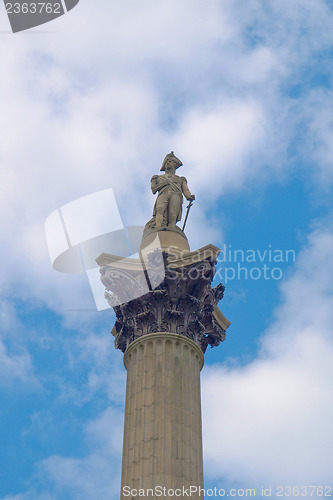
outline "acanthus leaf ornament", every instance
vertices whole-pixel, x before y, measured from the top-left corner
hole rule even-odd
[[[166,332],[176,333],[187,337],[195,341],[205,353],[208,345],[212,347],[218,345],[224,340],[226,335],[225,330],[213,314],[218,302],[223,296],[224,288],[221,284],[212,289],[211,283],[215,273],[216,261],[210,257],[204,260],[176,269],[169,267],[167,263],[167,256],[163,254],[165,270],[165,278],[156,288],[148,291],[128,272],[123,270],[115,270],[105,266],[101,269],[102,281],[107,288],[106,297],[116,314],[116,323],[112,332],[115,337],[115,347],[124,352],[130,343],[140,337],[151,333]],[[156,256],[153,252],[149,257],[148,273],[150,277],[158,274],[158,268],[160,263],[156,261]],[[134,299],[126,302],[126,298],[133,296],[133,288],[138,296]]]

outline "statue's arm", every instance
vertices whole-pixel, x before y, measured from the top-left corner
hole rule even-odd
[[[182,189],[183,193],[187,200],[193,200],[195,199],[195,195],[191,194],[191,193],[188,187],[187,183],[187,179],[184,177],[182,177]]]
[[[162,188],[168,184],[168,182],[160,176],[158,175],[154,175],[151,179],[151,189],[153,193],[154,194]]]
[[[158,190],[158,175],[154,175],[151,179],[151,189],[153,194],[155,194]]]

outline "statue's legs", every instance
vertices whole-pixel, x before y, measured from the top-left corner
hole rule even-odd
[[[156,227],[161,227],[163,222],[164,216],[165,213],[168,207],[170,193],[167,191],[162,192],[164,193],[159,194],[157,199],[156,202]]]
[[[161,227],[163,222],[163,214],[161,214],[157,213],[156,216],[156,227]]]
[[[178,220],[179,220],[178,217],[180,212],[182,201],[182,199],[178,193],[174,192],[170,196],[169,200],[168,209],[168,225],[171,226],[175,226]]]

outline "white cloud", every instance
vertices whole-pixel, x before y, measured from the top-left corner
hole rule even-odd
[[[269,484],[328,484],[331,479],[331,470],[333,443],[332,421],[333,415],[333,341],[332,332],[333,310],[333,268],[332,264],[333,234],[327,229],[320,228],[314,231],[309,238],[308,245],[299,256],[294,275],[282,284],[283,303],[276,311],[276,320],[262,339],[262,352],[258,359],[244,367],[236,368],[213,366],[205,368],[203,379],[204,439],[205,445],[205,470],[208,477],[224,478],[244,484],[265,482]]]
[[[36,387],[37,382],[34,373],[31,356],[24,346],[21,344],[19,336],[23,329],[20,321],[18,318],[13,304],[6,301],[0,301],[0,322],[1,326],[0,337],[0,385],[4,387],[12,387],[12,384],[19,382],[32,387]]]
[[[15,334],[18,328],[21,328],[21,325],[16,313],[15,307],[13,303],[3,300],[0,303],[0,313],[1,335],[11,335]]]
[[[325,90],[315,90],[310,93],[304,104],[301,116],[307,120],[307,127],[305,131],[305,135],[300,142],[300,152],[311,161],[314,167],[311,177],[314,181],[318,183],[322,192],[324,192],[333,185],[333,149],[332,145],[333,139],[333,123],[330,111],[333,103],[333,95],[331,89]]]
[[[260,168],[258,161],[257,152],[263,142],[265,135],[265,116],[260,104],[255,102],[234,100],[217,105],[212,109],[197,110],[187,115],[176,138],[177,149],[184,151],[187,162],[191,167],[190,175],[191,181],[208,199],[212,194],[216,196],[236,187],[242,186],[246,177],[252,177]],[[248,168],[250,162],[252,169]]]
[[[75,404],[81,404],[94,396],[100,391],[107,394],[109,400],[118,405],[123,405],[124,401],[125,387],[125,371],[123,365],[122,353],[115,350],[114,343],[114,338],[104,330],[99,334],[92,332],[88,333],[85,337],[77,337],[75,341],[70,341],[67,350],[70,356],[69,363],[74,369],[76,365],[89,366],[87,380],[81,395],[74,395],[74,400]],[[68,390],[66,387],[63,392],[63,398],[68,397]],[[108,327],[112,326],[111,320]]]
[[[20,381],[26,383],[34,383],[35,381],[32,368],[30,355],[26,352],[19,354],[9,353],[4,343],[0,342],[0,384],[6,386],[14,381]]]
[[[96,420],[89,423],[86,429],[87,437],[93,448],[91,453],[83,458],[52,456],[39,464],[39,476],[53,482],[58,493],[64,492],[74,500],[90,500],[94,498],[101,500],[107,500],[120,494],[120,463],[123,427],[123,413],[110,407],[102,413]]]
[[[37,299],[63,314],[67,303],[73,308],[92,306],[89,288],[81,299],[82,279],[55,275],[49,266],[43,226],[47,216],[60,206],[77,198],[108,187],[114,188],[121,212],[128,224],[144,223],[150,216],[154,200],[149,189],[149,177],[157,171],[166,152],[174,148],[184,162],[183,173],[207,211],[211,208],[206,202],[234,189],[280,177],[287,166],[286,152],[293,133],[295,107],[281,92],[281,87],[292,74],[297,79],[300,71],[309,64],[318,50],[325,49],[332,39],[331,30],[317,29],[321,22],[327,27],[333,16],[323,1],[290,3],[272,2],[267,8],[258,0],[249,1],[245,10],[242,2],[210,2],[209,6],[199,1],[172,1],[117,4],[105,0],[97,7],[83,1],[68,14],[51,24],[56,33],[28,36],[23,34],[3,37],[0,42],[4,46],[0,90],[4,97],[0,121],[3,134],[0,156],[2,169],[0,207],[5,216],[2,221],[3,253],[2,282],[8,292],[22,298]],[[218,236],[210,219],[203,212],[196,220],[196,230]],[[329,137],[320,127],[318,132],[328,152]],[[329,154],[320,156],[324,166],[329,164]]]

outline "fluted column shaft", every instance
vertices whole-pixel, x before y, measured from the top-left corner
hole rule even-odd
[[[201,417],[200,374],[204,361],[203,352],[195,342],[181,335],[161,332],[146,335],[134,341],[125,351],[124,362],[127,374],[122,473],[121,499],[132,497],[123,496],[124,486],[134,489],[153,489],[157,486],[173,489],[194,486],[203,486],[202,430]],[[192,495],[193,499],[198,498]]]

